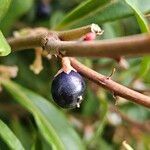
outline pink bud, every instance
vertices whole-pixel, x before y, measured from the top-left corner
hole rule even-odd
[[[96,38],[96,34],[92,32],[88,33],[87,33],[84,38],[83,40],[86,41],[91,41],[95,39]]]

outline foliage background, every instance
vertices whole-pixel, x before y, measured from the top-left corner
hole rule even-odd
[[[43,58],[43,64],[44,68],[39,75],[35,75],[29,68],[35,58],[33,49],[10,54],[6,57],[0,57],[0,64],[13,66],[14,65],[18,66],[19,70],[18,75],[13,81],[3,81],[4,88],[0,95],[0,118],[4,121],[0,123],[0,149],[4,150],[11,149],[30,149],[34,150],[59,149],[73,149],[77,150],[84,149],[97,150],[102,149],[106,150],[123,149],[122,143],[125,139],[131,146],[137,150],[146,150],[150,149],[150,114],[149,110],[141,106],[129,102],[120,98],[117,106],[122,114],[116,112],[112,112],[115,102],[112,93],[108,92],[87,80],[86,79],[87,87],[85,97],[80,109],[68,110],[63,110],[54,104],[51,97],[50,88],[53,77],[59,69],[60,65],[56,58],[51,59],[50,62]],[[149,18],[144,16],[150,12],[150,1],[148,0],[101,0],[87,0],[82,3],[82,0],[54,0],[50,2],[51,13],[49,17],[45,19],[36,17],[36,8],[39,1],[28,0],[24,1],[18,0],[0,0],[0,28],[5,37],[12,36],[14,31],[28,27],[46,27],[50,29],[62,30],[74,28],[93,23],[99,24],[104,31],[103,36],[99,37],[98,40],[108,39],[140,33],[144,32],[148,32]],[[149,76],[150,70],[150,56],[145,57],[131,58],[126,58],[128,65],[127,69],[124,68],[113,59],[99,58],[79,58],[82,63],[105,75],[109,75],[113,67],[118,68],[113,77],[114,80],[136,90],[140,90],[149,95],[150,89],[150,80]]]

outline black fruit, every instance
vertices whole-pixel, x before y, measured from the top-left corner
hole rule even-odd
[[[51,92],[52,92],[52,96],[55,102],[60,106],[64,108],[70,108],[79,107],[81,102],[82,102],[82,98],[85,88],[85,83],[81,75],[78,73],[74,71],[72,71],[68,74],[64,72],[61,73],[55,77],[52,83]]]

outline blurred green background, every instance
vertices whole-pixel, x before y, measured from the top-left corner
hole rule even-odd
[[[85,79],[87,86],[84,99],[80,109],[64,110],[55,105],[51,97],[50,89],[52,80],[54,76],[60,68],[60,63],[55,57],[49,61],[43,58],[43,70],[37,75],[30,70],[30,65],[34,62],[35,54],[33,50],[25,50],[27,51],[13,52],[5,57],[0,57],[0,65],[17,66],[19,70],[17,77],[10,81],[4,81],[4,87],[0,94],[0,118],[4,121],[0,123],[0,150],[12,149],[19,150],[23,149],[32,150],[80,150],[84,149],[93,150],[123,150],[126,148],[121,144],[125,140],[136,150],[150,150],[150,111],[146,108],[130,102],[122,98],[119,98],[117,106],[115,106],[115,100],[113,94],[96,85],[89,80]],[[97,38],[97,40],[108,39],[147,32],[149,32],[150,0],[80,0],[21,0],[0,0],[0,29],[6,38],[10,36],[14,35],[15,31],[25,28],[44,27],[55,30],[65,30],[83,26],[93,23],[97,23],[104,31],[103,35]],[[117,69],[112,78],[112,79],[120,83],[145,94],[150,96],[150,55],[145,57],[123,58],[121,62],[114,59],[102,58],[79,58],[79,60],[87,66],[105,75],[109,75],[114,67]]]

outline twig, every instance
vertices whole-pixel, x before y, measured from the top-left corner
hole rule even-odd
[[[144,106],[150,108],[150,97],[144,95],[130,89],[124,86],[117,83],[110,79],[107,79],[107,77],[101,74],[100,74],[93,70],[87,67],[76,60],[77,59],[71,58],[71,62],[73,67],[79,72],[87,78],[101,86],[115,93],[115,95],[122,97],[136,103]]]
[[[108,57],[115,58],[121,56],[136,56],[150,54],[150,36],[149,34],[137,35],[119,38],[111,40],[91,41],[87,42],[83,41],[84,42],[74,41],[59,41],[58,39],[52,40],[51,41],[50,36],[49,36],[49,39],[44,39],[48,36],[44,34],[38,34],[40,35],[35,35],[17,38],[14,38],[8,39],[8,41],[13,51],[14,50],[19,50],[41,46],[42,47],[47,46],[45,47],[49,52],[59,50],[66,56],[79,56],[84,57],[82,56],[95,57]],[[54,32],[49,32],[49,35],[57,37],[57,34]],[[48,40],[47,44],[46,45],[46,40]]]
[[[90,24],[92,25],[89,25],[75,29],[64,31],[62,31],[58,32],[58,37],[63,41],[74,40],[79,38],[85,35],[86,33],[93,32],[97,34],[99,34],[103,33],[103,29],[102,31],[101,29],[98,25],[94,24]]]
[[[12,37],[12,38],[7,39],[7,40],[10,45],[12,50],[15,51],[27,49],[32,48],[39,47],[43,47],[41,46],[45,44],[43,42],[42,44],[42,39],[43,39],[45,34],[40,34],[42,35],[31,35],[23,37],[15,38]]]
[[[39,74],[42,70],[43,69],[42,60],[42,48],[41,47],[37,47],[36,49],[35,47],[35,59],[33,63],[33,64],[30,65],[30,70],[32,70],[35,74]]]
[[[48,50],[53,49],[57,48],[55,46],[56,45],[59,50],[60,48],[63,53],[64,51],[66,56],[78,56],[82,57],[86,56],[91,57],[108,57],[115,58],[121,56],[137,56],[141,55],[150,54],[150,35],[142,34],[144,35],[140,35],[124,37],[116,39],[109,40],[93,41],[87,42],[69,41],[57,41],[54,45],[50,47],[47,45]]]

